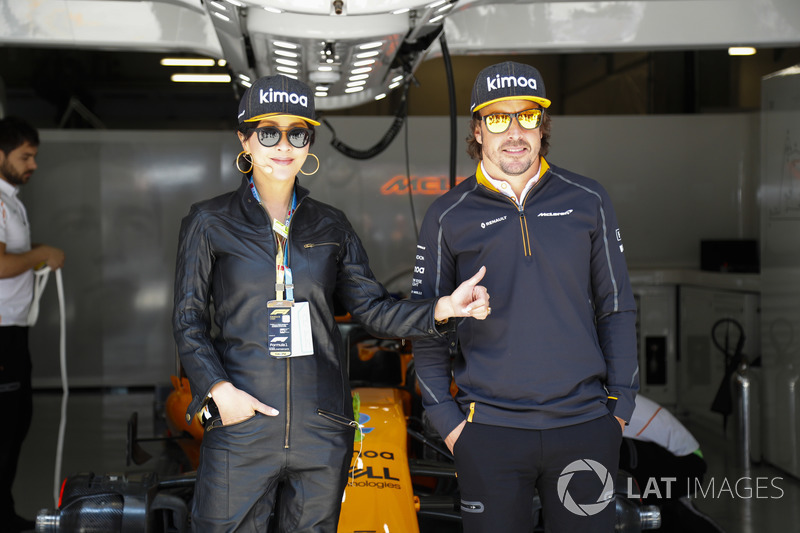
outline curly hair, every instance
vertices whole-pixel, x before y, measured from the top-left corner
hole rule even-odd
[[[475,137],[474,132],[479,126],[482,119],[479,113],[475,112],[472,116],[469,127],[469,134],[466,139],[467,145],[467,152],[472,159],[478,161],[482,160],[482,147]],[[549,141],[551,129],[552,121],[549,113],[543,111],[543,119],[540,128],[542,132],[541,144],[540,146],[539,155],[543,157],[547,155],[550,145]]]

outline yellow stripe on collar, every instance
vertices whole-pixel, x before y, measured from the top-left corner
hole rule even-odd
[[[478,183],[496,192],[500,192],[497,188],[493,186],[482,171],[482,166],[480,161],[477,166],[476,173],[476,178]],[[549,165],[544,157],[540,157],[540,168],[539,173],[540,179],[549,169]]]

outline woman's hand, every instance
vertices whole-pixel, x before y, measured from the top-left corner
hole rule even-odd
[[[223,426],[235,424],[246,420],[254,416],[257,411],[268,416],[275,416],[279,414],[278,410],[264,404],[251,395],[244,391],[235,387],[230,382],[224,381],[216,384],[212,387],[211,392],[212,397],[219,411]]]
[[[481,320],[485,319],[491,312],[489,305],[489,295],[486,288],[477,284],[485,275],[486,267],[482,267],[474,276],[460,284],[451,295],[440,298],[437,302],[435,309],[435,320],[441,321],[451,317],[472,317]]]

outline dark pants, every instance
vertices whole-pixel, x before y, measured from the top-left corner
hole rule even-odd
[[[336,533],[353,447],[354,429],[327,421],[315,414],[304,420],[297,420],[293,425],[290,448],[284,448],[284,418],[265,416],[257,413],[253,418],[230,426],[216,427],[206,432],[203,439],[192,510],[192,530],[199,533],[236,531],[242,533],[265,532],[272,513],[277,517],[278,532],[309,533]]]
[[[529,430],[468,423],[455,445],[454,452],[462,501],[461,510],[464,533],[486,533],[502,531],[526,533],[534,530],[532,503],[537,490],[541,500],[544,524],[546,532],[612,533],[615,523],[614,482],[617,472],[622,431],[615,418],[609,414],[600,418],[576,425],[544,430]]]
[[[0,328],[0,404],[3,414],[3,423],[0,432],[0,524],[7,523],[15,514],[15,509],[12,488],[16,474],[21,447],[31,425],[32,413],[31,363],[28,347],[28,327],[5,326]]]
[[[654,443],[625,438],[620,451],[620,467],[632,475],[639,486],[639,493],[646,503],[659,503],[663,499],[675,499],[685,496],[691,496],[696,485],[702,482],[707,466],[705,460],[694,454],[683,456],[676,456],[661,446]]]

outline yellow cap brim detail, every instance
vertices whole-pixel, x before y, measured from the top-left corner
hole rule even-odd
[[[298,119],[306,122],[309,124],[316,126],[320,126],[322,124],[320,122],[304,117],[296,115],[280,113],[269,113],[256,116],[249,119],[244,120],[244,122],[258,122],[265,119],[280,116],[285,116]]]
[[[539,104],[544,108],[551,106],[551,101],[547,99],[533,96],[526,96],[522,95],[520,96],[511,96],[503,97],[491,100],[483,103],[475,107],[471,112],[475,112],[481,109],[494,103],[503,101],[520,100],[525,100],[532,101]]]

